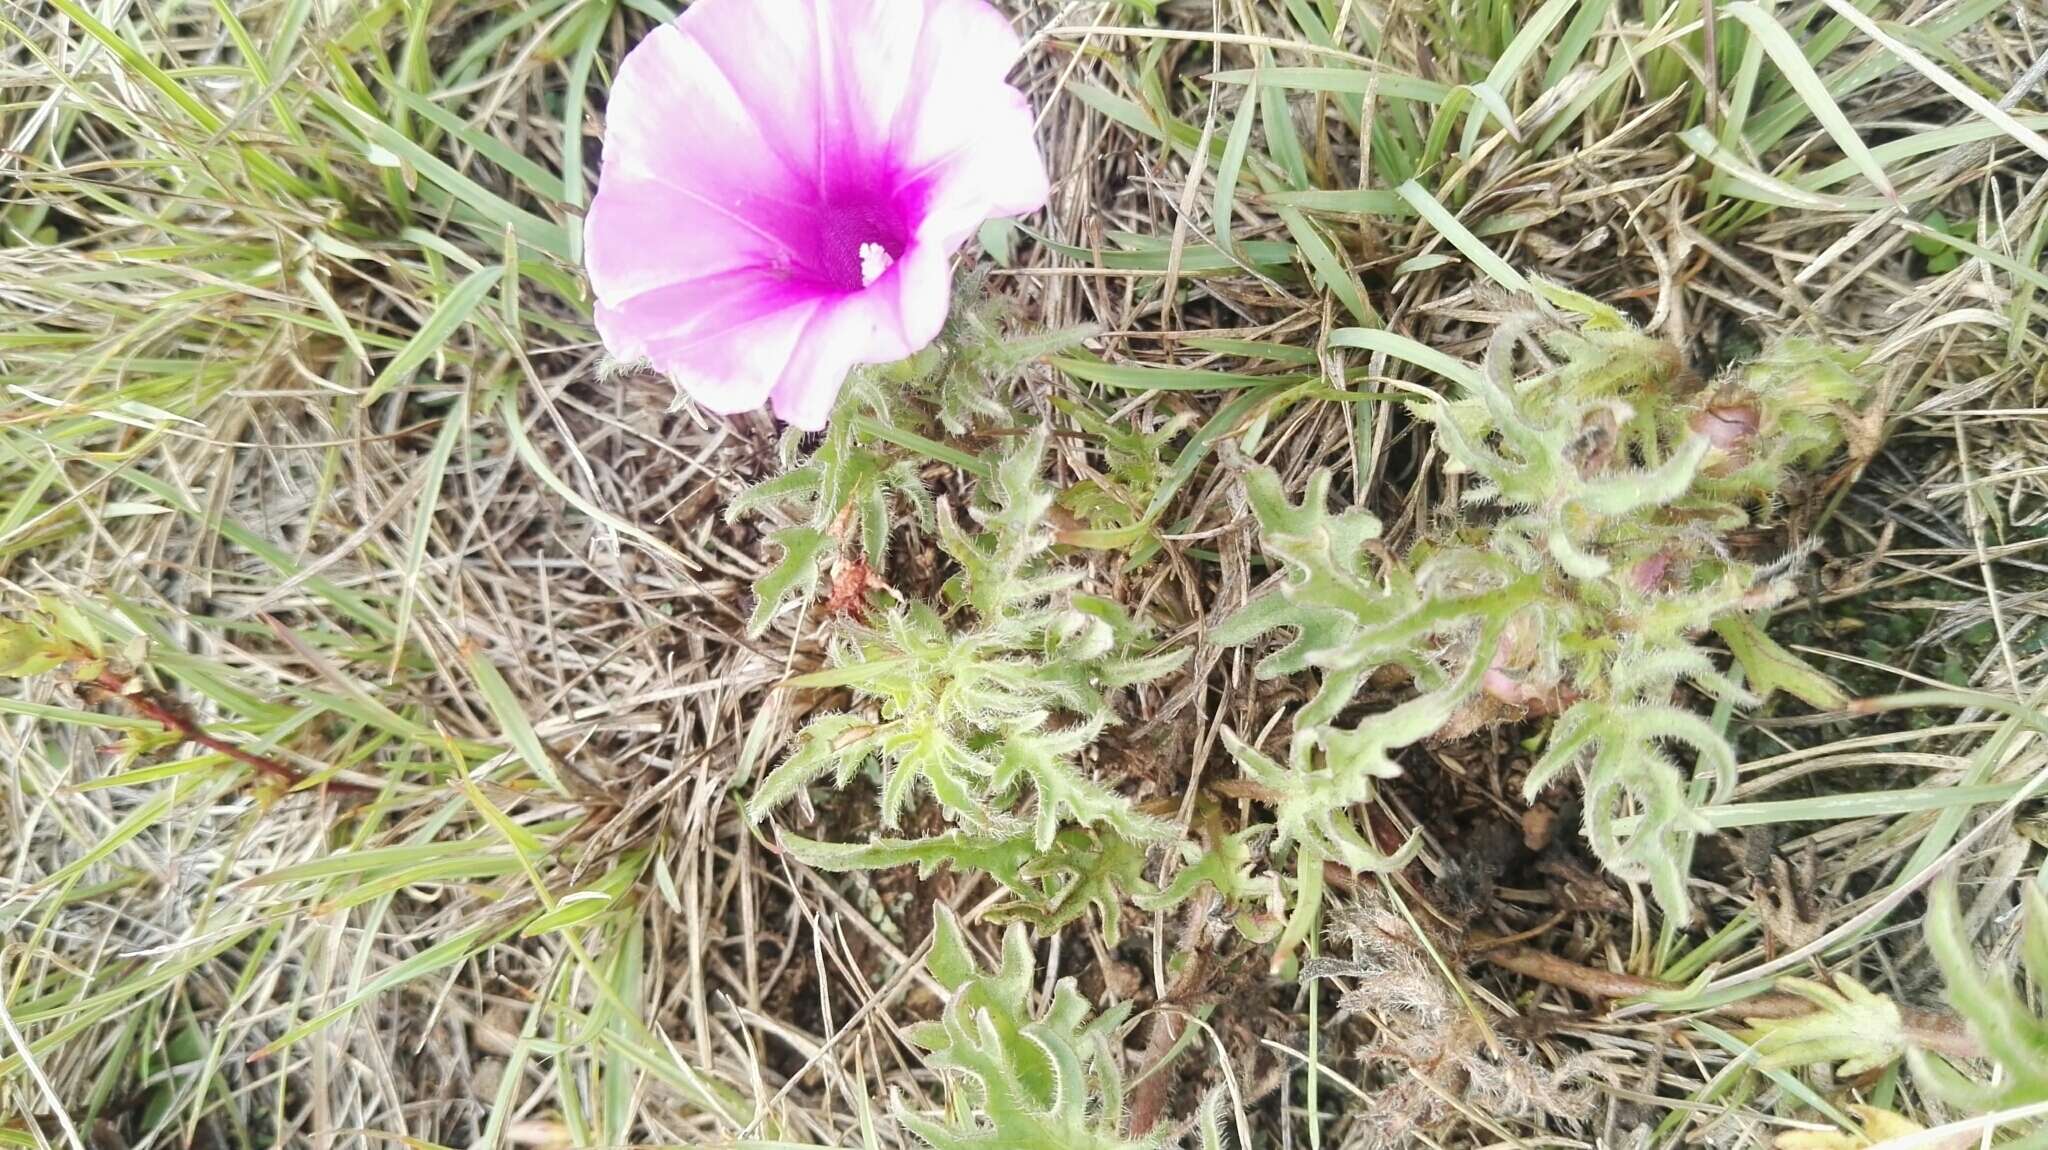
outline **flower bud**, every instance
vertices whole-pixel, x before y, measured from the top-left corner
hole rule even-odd
[[[1744,447],[1758,435],[1761,419],[1759,408],[1753,403],[1715,403],[1695,413],[1689,420],[1691,430],[1708,438],[1715,448],[1732,453]]]

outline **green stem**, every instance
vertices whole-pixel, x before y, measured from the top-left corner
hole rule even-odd
[[[1297,878],[1294,904],[1290,916],[1276,945],[1270,969],[1278,971],[1291,956],[1294,949],[1310,935],[1318,918],[1325,885],[1324,866],[1325,858],[1320,851],[1304,844],[1297,848]]]

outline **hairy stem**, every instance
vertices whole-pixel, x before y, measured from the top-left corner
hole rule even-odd
[[[1151,1132],[1159,1121],[1172,1094],[1173,1075],[1167,1072],[1187,1026],[1186,1010],[1200,994],[1209,977],[1213,952],[1203,941],[1211,909],[1207,899],[1196,898],[1188,910],[1182,937],[1189,942],[1183,965],[1158,1002],[1141,1059],[1144,1068],[1138,1076],[1130,1097],[1128,1133],[1139,1139]]]

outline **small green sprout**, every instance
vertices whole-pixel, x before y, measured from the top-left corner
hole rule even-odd
[[[947,1115],[935,1117],[898,1111],[898,1118],[910,1132],[934,1150],[1137,1150],[1157,1143],[1120,1134],[1123,1092],[1113,1039],[1129,1008],[1123,1003],[1090,1020],[1090,1006],[1069,977],[1055,984],[1050,1004],[1041,1012],[1033,1012],[1035,961],[1022,927],[1013,925],[1004,935],[1001,962],[993,972],[979,969],[951,909],[938,905],[930,973],[951,995],[940,1019],[913,1027],[908,1037],[927,1052],[926,1065],[950,1074],[962,1092]]]
[[[1873,992],[1845,974],[1837,974],[1832,987],[1823,982],[1785,977],[1776,983],[1780,988],[1810,1000],[1817,1008],[1814,1012],[1790,1018],[1751,1019],[1747,1038],[1759,1056],[1759,1065],[1766,1070],[1801,1067],[1818,1063],[1838,1063],[1837,1074],[1851,1078],[1889,1065],[1900,1057],[1906,1047],[1904,1023],[1899,1008],[1887,997]]]

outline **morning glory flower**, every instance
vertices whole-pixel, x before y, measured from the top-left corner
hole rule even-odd
[[[981,0],[700,0],[627,53],[609,95],[602,168],[583,234],[599,333],[615,359],[644,362],[671,377],[683,393],[715,412],[734,414],[771,401],[777,416],[803,429],[821,429],[851,368],[905,359],[938,336],[950,302],[950,257],[991,217],[1021,215],[1044,205],[1049,188],[1029,105],[1004,78],[1021,47],[1006,19]]]

